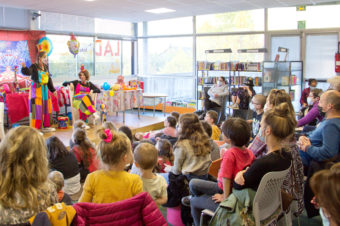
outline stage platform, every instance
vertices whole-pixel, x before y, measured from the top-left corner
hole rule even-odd
[[[123,116],[120,112],[118,116],[109,116],[107,121],[112,121],[118,129],[120,127],[124,125],[129,127],[134,135],[137,132],[147,132],[153,130],[158,130],[164,128],[164,118],[165,120],[164,114],[158,114],[154,117],[148,115],[140,114],[140,120],[138,117],[137,113],[125,113],[125,123],[123,123]],[[54,132],[44,134],[44,138],[46,139],[51,136],[56,136],[63,142],[65,146],[69,146],[69,141],[72,135],[73,128],[70,126],[66,129],[58,129]],[[96,144],[99,142],[99,139],[95,133],[99,126],[99,125],[94,126],[90,125],[91,128],[87,130],[87,134],[89,139]]]

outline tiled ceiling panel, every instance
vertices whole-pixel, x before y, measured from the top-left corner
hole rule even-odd
[[[0,6],[7,7],[21,8],[66,14],[70,14],[74,15],[92,17],[120,20],[125,21],[136,22],[171,18],[188,16],[235,11],[273,7],[284,7],[289,6],[321,4],[335,2],[328,0],[96,0],[92,2],[88,2],[83,0],[60,0],[56,1],[44,0],[0,0]],[[176,12],[156,15],[145,12],[145,10],[164,7],[176,10]]]

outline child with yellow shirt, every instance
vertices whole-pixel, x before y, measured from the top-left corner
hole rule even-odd
[[[206,115],[204,119],[206,121],[210,124],[212,128],[212,132],[211,139],[215,140],[219,140],[221,133],[220,129],[216,126],[216,123],[218,119],[218,115],[216,111],[212,110],[209,110],[206,114]]]
[[[83,192],[78,202],[107,203],[112,203],[130,198],[142,192],[143,190],[143,185],[141,180],[138,175],[130,174],[124,171],[125,166],[132,163],[133,158],[130,141],[124,133],[102,128],[97,132],[101,140],[98,147],[99,147],[101,161],[103,165],[103,169],[88,174],[83,188]]]

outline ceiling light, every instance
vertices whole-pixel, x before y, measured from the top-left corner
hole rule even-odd
[[[93,2],[97,0],[83,0],[89,2]]]
[[[145,12],[153,13],[155,14],[159,14],[166,13],[175,12],[176,10],[165,8],[157,8],[155,9],[145,10]]]

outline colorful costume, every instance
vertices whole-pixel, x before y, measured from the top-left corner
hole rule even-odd
[[[75,80],[74,81],[66,82],[63,83],[63,86],[68,86],[71,82],[74,86],[73,106],[71,107],[73,107],[79,111],[79,116],[81,120],[86,121],[87,117],[92,114],[96,112],[95,108],[95,104],[92,100],[89,94],[90,94],[91,89],[94,93],[100,93],[100,90],[92,83],[88,81],[84,83],[81,82],[81,81]]]
[[[52,102],[49,96],[48,89],[53,93],[55,90],[52,80],[49,75],[48,66],[44,64],[43,69],[39,68],[38,64],[32,64],[29,68],[25,67],[21,69],[22,74],[31,76],[32,81],[29,96],[29,106],[30,115],[29,113],[30,122],[30,126],[39,129],[43,126],[44,127],[50,127],[52,123]]]

